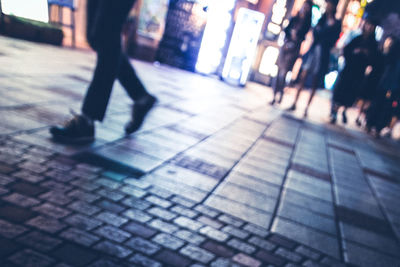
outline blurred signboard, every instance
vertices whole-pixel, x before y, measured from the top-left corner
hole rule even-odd
[[[25,18],[44,22],[48,22],[48,5],[47,0],[1,0],[1,4],[2,12],[7,15],[12,15]]]
[[[143,2],[139,18],[138,33],[143,36],[151,38],[155,40],[161,40],[165,25],[166,16],[168,10],[169,0],[147,0]]]
[[[73,8],[77,7],[76,6],[76,1],[74,0],[48,0],[48,4],[53,5],[51,4],[62,6]]]

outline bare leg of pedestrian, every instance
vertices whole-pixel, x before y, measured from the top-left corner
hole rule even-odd
[[[299,98],[300,96],[300,94],[304,87],[308,73],[307,71],[302,71],[300,75],[299,85],[298,85],[296,94],[294,102],[290,108],[288,110],[292,111],[296,110],[296,106]]]

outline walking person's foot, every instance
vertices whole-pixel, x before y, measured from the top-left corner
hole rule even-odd
[[[360,119],[361,118],[357,118],[355,122],[358,127],[361,127],[362,123]]]
[[[294,104],[286,110],[290,111],[295,111],[296,109],[296,104]]]
[[[304,112],[304,115],[303,115],[306,119],[308,116],[308,108],[306,108]]]
[[[342,115],[342,122],[345,124],[347,124],[347,116],[345,112],[343,112]]]
[[[142,125],[146,116],[151,109],[157,101],[155,97],[151,95],[148,95],[135,102],[133,106],[131,122],[130,120],[125,127],[125,132],[126,134],[130,134],[138,130]]]
[[[268,104],[273,105],[275,104],[275,98]]]
[[[335,124],[337,119],[337,115],[335,114],[331,114],[330,117],[330,122],[331,124]]]
[[[49,130],[52,136],[53,140],[60,143],[69,144],[85,144],[93,142],[95,138],[95,131],[94,122],[85,116],[83,115],[74,115],[74,117],[65,123],[64,126],[52,126]]]

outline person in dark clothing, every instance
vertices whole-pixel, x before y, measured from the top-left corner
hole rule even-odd
[[[86,94],[82,107],[82,114],[76,115],[62,127],[58,126],[54,126],[50,128],[50,133],[55,141],[67,143],[80,143],[93,142],[95,135],[94,121],[102,121],[105,115],[106,109],[110,98],[113,85],[115,80],[118,79],[125,89],[128,94],[134,101],[132,119],[125,127],[125,132],[129,134],[139,129],[146,115],[156,102],[156,98],[148,93],[139,79],[129,61],[128,57],[122,52],[121,43],[121,33],[125,22],[135,0],[121,0],[117,1],[101,0],[87,0],[87,39],[90,45],[97,53],[97,62],[93,77]]]
[[[270,104],[272,105],[276,102],[276,98],[279,92],[280,96],[278,102],[281,103],[283,97],[286,77],[288,72],[292,70],[296,60],[298,58],[301,45],[305,38],[305,36],[309,30],[311,25],[311,19],[312,1],[305,1],[301,9],[296,16],[292,17],[288,25],[284,30],[285,34],[285,40],[283,45],[280,50],[279,57],[277,62],[278,68],[278,72],[275,83],[273,99]]]
[[[309,75],[311,76],[312,82],[311,88],[312,90],[304,114],[305,118],[308,113],[308,109],[318,87],[323,87],[325,74],[328,72],[329,64],[330,51],[335,44],[341,31],[341,21],[337,20],[335,17],[338,0],[326,0],[326,10],[324,15],[320,19],[317,25],[313,30],[313,35],[314,39],[311,47],[308,52],[304,55],[299,80],[299,84],[297,88],[297,92],[294,103],[292,105],[289,109],[289,111],[294,111],[301,92]]]
[[[343,52],[345,60],[345,67],[340,73],[334,87],[333,97],[332,98],[331,119],[331,123],[335,123],[337,119],[337,113],[340,107],[344,107],[342,114],[342,119],[343,123],[347,123],[347,119],[346,110],[353,105],[358,95],[368,66],[371,66],[376,59],[378,49],[377,42],[375,39],[375,33],[376,23],[371,20],[364,20],[362,27],[362,34],[356,37],[347,45],[345,47]]]
[[[369,133],[374,127],[376,137],[380,137],[381,130],[391,123],[392,118],[399,115],[398,106],[400,98],[400,43],[398,39],[390,35],[385,41],[383,46],[384,64],[384,68],[382,76],[380,80],[376,94],[366,114],[367,123],[365,127]]]

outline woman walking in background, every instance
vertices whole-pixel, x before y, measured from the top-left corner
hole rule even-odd
[[[292,17],[288,25],[284,30],[285,34],[285,38],[284,43],[280,50],[279,57],[277,63],[279,69],[275,83],[273,99],[270,104],[272,105],[276,102],[276,98],[279,93],[280,95],[278,103],[281,103],[283,97],[286,78],[288,72],[292,70],[296,60],[298,58],[301,45],[305,38],[305,36],[309,30],[311,25],[311,12],[313,4],[311,0],[306,0],[302,7],[296,16]]]
[[[353,105],[359,93],[362,82],[365,78],[365,74],[367,67],[372,65],[376,60],[378,49],[377,43],[375,39],[375,32],[376,22],[370,19],[363,20],[362,30],[362,34],[356,37],[347,45],[345,47],[343,52],[345,60],[345,67],[340,73],[334,87],[333,97],[332,98],[331,119],[331,123],[336,123],[338,111],[340,107],[343,107],[342,118],[343,123],[347,123],[347,117],[346,110]]]
[[[305,118],[308,113],[308,109],[318,87],[323,87],[324,82],[324,78],[328,70],[329,65],[330,51],[335,44],[341,31],[341,22],[335,18],[337,4],[339,0],[326,0],[326,10],[324,15],[320,19],[317,25],[313,30],[313,35],[314,39],[311,47],[308,52],[304,56],[299,79],[299,83],[295,100],[289,110],[292,111],[296,110],[296,106],[301,92],[309,75],[311,76],[312,82],[311,88],[312,90],[304,114]]]

